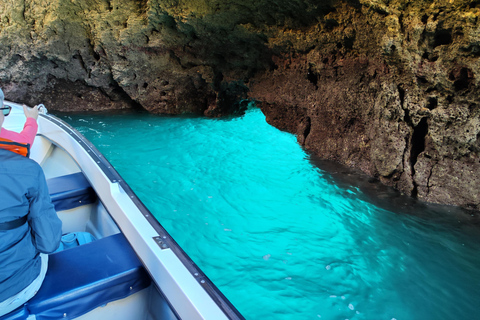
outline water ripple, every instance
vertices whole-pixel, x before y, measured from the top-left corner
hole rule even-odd
[[[189,117],[159,117],[143,115],[69,116],[67,120],[89,138],[107,157],[163,225],[192,258],[248,319],[302,320],[307,319],[393,319],[404,320],[473,319],[477,316],[480,298],[480,234],[477,228],[456,224],[451,215],[443,215],[426,207],[412,205],[407,202],[390,210],[373,205],[371,200],[399,201],[399,195],[382,191],[376,185],[378,198],[362,191],[358,185],[341,182],[344,176],[321,170],[312,163],[308,155],[297,145],[295,137],[269,126],[259,110],[251,110],[243,117],[224,120]]]

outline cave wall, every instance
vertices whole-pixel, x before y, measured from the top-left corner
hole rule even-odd
[[[20,0],[13,3],[0,2],[0,83],[4,88],[8,99],[11,95],[18,101],[33,103],[40,100],[56,111],[115,109],[140,107],[154,113],[178,114],[187,112],[204,113],[210,116],[217,116],[234,112],[231,102],[246,98],[247,87],[242,83],[250,76],[268,65],[269,55],[263,35],[248,31],[241,24],[252,16],[257,10],[262,12],[262,6],[251,2],[252,7],[220,1],[204,2],[200,1],[78,0]]]
[[[0,83],[8,99],[33,104],[44,102],[49,109],[62,111],[142,108],[155,113],[176,114],[191,112],[215,117],[242,111],[244,99],[255,99],[272,125],[297,135],[298,142],[316,155],[354,167],[410,195],[429,202],[452,204],[476,210],[480,209],[480,110],[477,98],[480,50],[479,0],[345,0],[305,1],[291,0],[231,0],[227,1],[171,0],[19,0],[13,3],[0,2]]]
[[[360,1],[359,5],[342,3],[324,17],[323,22],[312,26],[307,33],[301,30],[292,31],[288,39],[283,35],[270,37],[270,43],[288,41],[291,49],[274,56],[275,67],[250,81],[250,94],[261,102],[268,121],[275,126],[297,134],[299,143],[323,158],[330,159],[355,167],[408,194],[430,202],[456,205],[478,210],[480,198],[480,132],[478,96],[479,38],[477,1]]]

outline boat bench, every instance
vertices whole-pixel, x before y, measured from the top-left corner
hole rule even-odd
[[[53,178],[47,180],[47,184],[50,194],[51,199],[56,211],[61,211],[76,208],[76,207],[88,204],[93,203],[97,200],[96,194],[92,187],[82,172],[79,172]]]
[[[0,316],[0,320],[23,320],[27,319],[28,315],[29,315],[25,305],[24,305],[11,312],[4,316]]]
[[[67,250],[49,255],[49,266],[44,282],[36,295],[21,308],[3,317],[0,320],[16,320],[25,319],[30,315],[35,315],[35,320],[66,319],[72,319],[82,315],[98,307],[119,299],[125,298],[149,286],[152,281],[123,234],[120,233]]]

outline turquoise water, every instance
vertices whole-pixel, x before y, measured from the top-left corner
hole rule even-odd
[[[247,319],[303,320],[308,319],[395,319],[399,320],[426,319],[480,319],[480,228],[468,214],[449,209],[417,205],[392,192],[365,188],[361,178],[350,179],[350,173],[323,171],[315,163],[322,166],[299,147],[294,136],[269,126],[258,109],[251,109],[243,117],[226,119],[210,119],[195,117],[165,117],[142,114],[70,115],[62,117],[86,136],[109,160],[165,228]]]

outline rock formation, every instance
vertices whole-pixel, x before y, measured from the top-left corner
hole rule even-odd
[[[94,110],[139,107],[151,112],[173,114],[192,112],[214,117],[242,111],[246,99],[254,99],[272,125],[297,135],[299,143],[322,158],[334,160],[361,170],[387,184],[424,201],[454,205],[480,210],[480,109],[477,97],[480,69],[480,0],[242,0],[221,1],[177,0],[20,0],[8,4],[0,2],[0,84],[10,99],[32,104],[43,102],[52,110]]]

